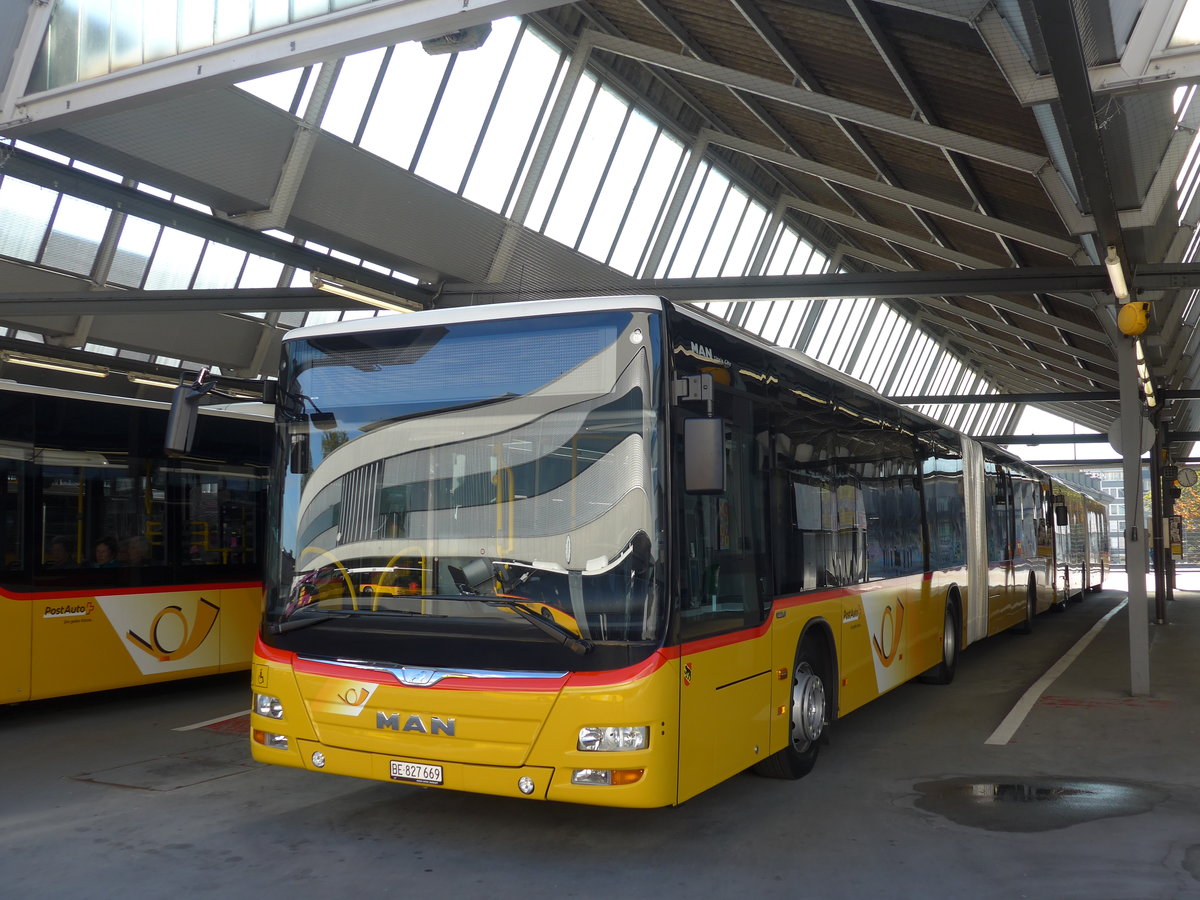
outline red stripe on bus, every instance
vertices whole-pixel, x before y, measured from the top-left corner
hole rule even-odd
[[[771,606],[767,620],[756,626],[661,648],[642,661],[619,669],[599,671],[577,671],[569,674],[563,679],[505,679],[503,684],[489,684],[488,678],[446,678],[435,686],[441,690],[478,690],[482,688],[499,692],[512,691],[558,691],[568,681],[572,687],[600,687],[625,683],[652,676],[672,660],[764,637],[771,627],[777,611],[802,607],[828,601],[845,600],[868,592],[901,589],[906,578],[899,578],[775,598]],[[347,678],[346,667],[297,658],[295,653],[267,646],[257,637],[255,655],[266,661],[292,667],[294,671],[323,676]],[[362,668],[356,677],[369,682],[384,684],[392,683],[389,673]],[[932,578],[932,573],[924,573],[924,579]]]

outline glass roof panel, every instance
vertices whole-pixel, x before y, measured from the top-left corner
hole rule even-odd
[[[1200,44],[1200,0],[1186,0],[1181,14],[1167,46],[1172,49]]]
[[[519,18],[507,18],[493,23],[491,34],[481,48],[472,51],[455,54],[454,66],[438,106],[452,112],[447,115],[435,115],[415,170],[416,174],[452,191],[458,191],[493,97],[520,26]],[[394,111],[384,108],[384,115],[394,115]]]
[[[36,262],[47,227],[52,219],[58,197],[56,192],[7,176],[1,176],[0,181],[0,254],[17,259]]]

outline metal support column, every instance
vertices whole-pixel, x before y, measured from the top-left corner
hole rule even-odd
[[[1164,515],[1164,501],[1163,482],[1164,474],[1163,457],[1165,450],[1164,433],[1165,429],[1161,423],[1161,417],[1157,415],[1153,418],[1155,426],[1155,435],[1149,462],[1151,492],[1151,525],[1150,530],[1152,541],[1150,546],[1151,560],[1154,577],[1154,620],[1156,624],[1165,624],[1165,562],[1167,553],[1164,552],[1165,535],[1163,527]]]
[[[1163,601],[1159,610],[1161,619],[1165,622],[1169,606],[1174,600],[1174,592],[1176,572],[1169,523],[1175,513],[1176,481],[1174,477],[1168,477],[1160,485],[1162,496],[1162,506],[1160,526],[1164,532],[1162,545]],[[1169,445],[1169,427],[1171,423],[1167,416],[1159,415],[1158,443],[1164,448]],[[1177,466],[1164,450],[1162,460],[1169,466]]]
[[[1148,608],[1146,588],[1147,549],[1140,453],[1142,438],[1142,406],[1139,394],[1133,343],[1125,338],[1114,342],[1119,366],[1121,451],[1123,457],[1124,491],[1126,514],[1125,545],[1126,570],[1128,581],[1128,618],[1131,694],[1135,696],[1150,694]]]

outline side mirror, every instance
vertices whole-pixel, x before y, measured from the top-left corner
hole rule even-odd
[[[191,452],[195,434],[200,398],[215,387],[215,382],[209,380],[209,370],[206,368],[201,370],[193,384],[179,386],[174,389],[164,439],[164,454],[173,457],[184,456]]]
[[[1064,505],[1057,505],[1055,508],[1055,521],[1057,526],[1065,526],[1069,524],[1068,511],[1067,507]]]
[[[164,442],[164,453],[171,457],[184,456],[190,452],[193,444],[198,416],[198,402],[202,394],[196,391],[191,386],[181,385],[174,389],[171,406],[168,417]]]
[[[689,418],[684,421],[684,485],[686,493],[699,494],[717,494],[725,492],[725,421],[721,418]]]

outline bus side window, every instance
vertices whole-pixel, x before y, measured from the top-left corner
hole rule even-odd
[[[0,459],[0,532],[6,536],[3,551],[3,567],[9,571],[25,567],[23,548],[25,537],[25,525],[23,520],[24,496],[24,480],[20,462]],[[47,559],[51,548],[46,548]]]

